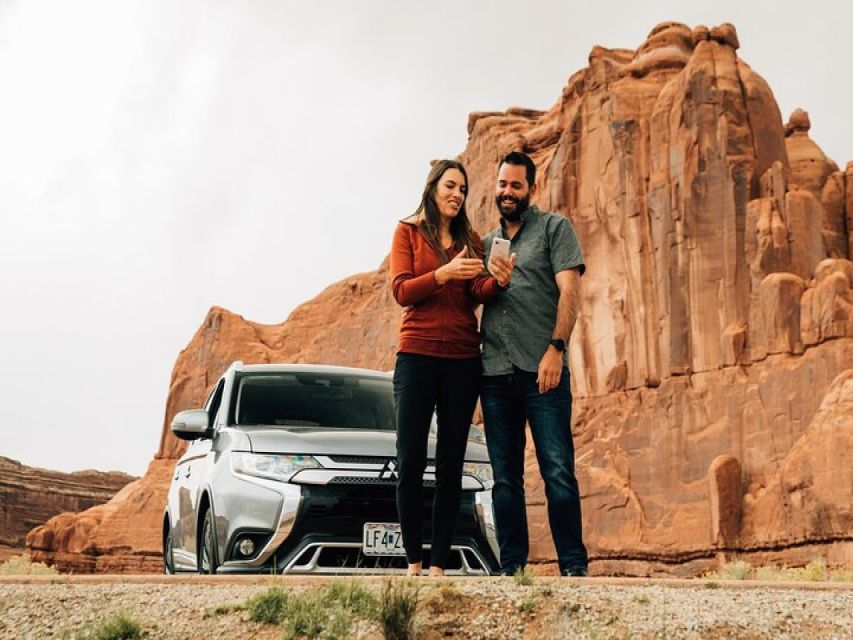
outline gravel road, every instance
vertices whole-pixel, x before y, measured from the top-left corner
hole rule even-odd
[[[519,585],[511,578],[423,580],[417,624],[421,638],[535,638],[541,640],[552,638],[749,638],[853,639],[853,584],[767,584],[695,581],[536,578],[530,586]],[[214,606],[241,602],[273,585],[303,593],[328,585],[332,579],[195,577],[79,577],[0,579],[0,638],[79,638],[100,619],[123,610],[139,622],[147,639],[233,638],[281,639],[281,628],[248,621],[246,612],[213,613]],[[366,623],[353,628],[351,638],[382,638],[378,625]],[[367,578],[358,581],[378,593],[383,579]]]

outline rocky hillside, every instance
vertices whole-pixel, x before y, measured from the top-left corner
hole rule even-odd
[[[11,556],[23,553],[25,549],[25,537],[28,531],[63,512],[79,512],[106,502],[135,478],[120,472],[81,471],[72,473],[64,473],[26,466],[15,460],[0,456],[0,563]]]
[[[586,531],[594,573],[697,573],[730,552],[790,564],[820,552],[832,562],[853,562],[853,477],[849,460],[853,445],[853,163],[841,171],[809,137],[808,115],[798,109],[785,125],[768,84],[737,55],[738,37],[731,24],[712,29],[667,23],[656,26],[637,50],[593,48],[588,66],[570,77],[555,105],[546,113],[513,107],[505,112],[470,114],[468,145],[460,155],[472,177],[468,206],[481,233],[496,225],[493,186],[498,158],[516,148],[532,154],[539,168],[538,205],[570,217],[578,230],[587,263],[579,320],[570,345],[575,405],[573,424]],[[92,511],[49,523],[28,536],[35,556],[71,569],[122,569],[122,557],[148,557],[158,567],[162,502],[171,469],[183,446],[167,429],[174,412],[201,404],[212,382],[231,360],[338,363],[390,369],[399,311],[389,296],[386,263],[377,270],[334,284],[279,325],[262,326],[215,307],[175,363],[159,451],[144,479],[109,504],[127,516],[92,524]],[[555,556],[547,531],[543,490],[531,455],[528,498],[535,559],[547,566]],[[58,528],[80,529],[88,545],[74,551],[57,537]]]

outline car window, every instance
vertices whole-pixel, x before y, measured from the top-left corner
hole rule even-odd
[[[308,373],[266,374],[241,374],[235,381],[237,388],[229,418],[230,423],[239,425],[296,426],[347,428],[394,429],[394,411],[391,380],[337,374],[325,375]]]
[[[224,379],[221,379],[209,398],[205,406],[208,413],[209,419],[208,427],[211,428],[214,426],[217,413],[221,404],[224,386]]]

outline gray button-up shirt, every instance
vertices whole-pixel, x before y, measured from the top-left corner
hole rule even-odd
[[[537,372],[540,360],[548,347],[556,324],[559,291],[554,274],[577,267],[582,275],[585,267],[576,233],[570,221],[561,215],[542,211],[532,205],[521,216],[521,226],[511,241],[511,251],[517,254],[510,285],[502,295],[484,306],[481,325],[483,352],[482,362],[485,375],[500,375],[513,373],[513,365],[527,372]],[[501,219],[501,226],[484,238],[485,260],[488,261],[492,240],[495,236],[508,239]],[[563,360],[567,367],[567,355],[564,351]]]

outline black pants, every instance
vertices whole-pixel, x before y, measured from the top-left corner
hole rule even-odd
[[[426,467],[428,438],[433,412],[437,415],[437,443],[435,451],[435,469],[436,483],[433,507],[433,531],[430,561],[432,566],[445,568],[460,504],[462,468],[469,429],[480,387],[481,363],[479,358],[461,360],[440,358],[399,352],[393,377],[396,414],[398,475],[396,498],[406,556],[409,563],[422,562],[424,506],[423,475]]]

